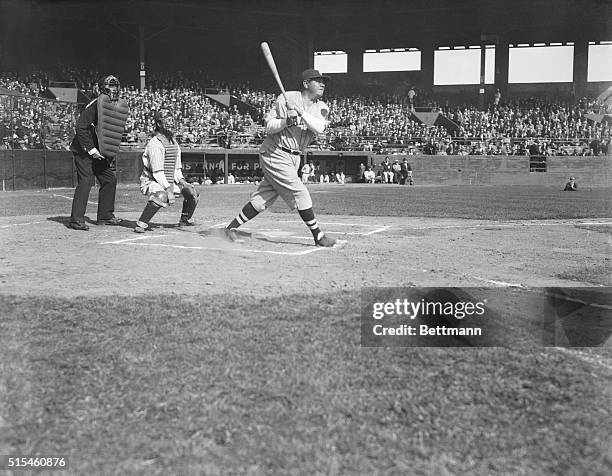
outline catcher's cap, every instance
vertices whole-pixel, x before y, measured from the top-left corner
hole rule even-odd
[[[302,72],[302,81],[305,81],[315,79],[322,79],[327,83],[331,78],[328,76],[321,74],[318,70],[314,69],[308,69]]]
[[[574,180],[576,179],[572,176],[568,179],[570,180]]]

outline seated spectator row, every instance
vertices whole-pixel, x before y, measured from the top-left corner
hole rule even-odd
[[[368,97],[356,95],[349,97],[325,97],[330,109],[328,132],[319,137],[318,148],[329,150],[363,150],[381,153],[492,155],[589,155],[610,154],[610,122],[588,120],[586,114],[602,111],[602,107],[583,99],[574,104],[534,97],[512,100],[493,105],[483,111],[472,105],[437,104],[430,97],[427,102],[459,126],[452,134],[443,126],[428,126],[414,119],[411,106],[404,99],[391,96]],[[178,73],[158,74],[148,78],[149,87],[142,91],[132,87],[122,88],[121,94],[128,102],[130,109],[124,140],[125,146],[140,148],[148,139],[153,127],[151,112],[164,106],[174,114],[177,141],[186,147],[257,147],[265,135],[262,125],[262,117],[271,107],[277,95],[254,90],[246,83],[228,83],[211,80],[202,72]],[[36,100],[48,86],[53,72],[37,72],[24,76],[13,73],[0,73],[0,86],[24,96],[12,101],[0,100],[0,133],[5,147],[24,148],[66,148],[73,133],[76,107],[65,103]],[[54,76],[70,81],[95,97],[99,72],[83,68],[64,67]],[[205,93],[209,88],[228,91],[240,100],[255,107],[256,114],[240,113],[237,107],[226,108],[208,98]]]

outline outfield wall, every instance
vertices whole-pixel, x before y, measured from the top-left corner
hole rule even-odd
[[[412,166],[415,183],[424,184],[445,184],[449,185],[478,184],[486,185],[501,184],[509,185],[518,184],[551,185],[565,184],[570,176],[574,176],[583,186],[606,186],[611,184],[612,157],[550,157],[535,159],[527,157],[505,156],[408,156],[408,161]],[[531,171],[533,164],[542,168],[542,161],[545,161],[546,171]],[[375,164],[382,162],[386,156],[377,154],[374,159]],[[396,156],[390,156],[392,162]]]
[[[548,157],[544,159],[510,156],[432,156],[420,155],[407,157],[412,168],[416,184],[439,185],[452,185],[475,184],[484,185],[504,184],[563,185],[570,175],[574,175],[582,187],[611,185],[612,157]],[[1,190],[15,190],[72,187],[76,184],[72,154],[66,151],[20,150],[0,150],[0,170]],[[183,162],[193,168],[197,164],[203,164],[206,171],[217,168],[221,171],[239,168],[253,171],[258,165],[257,151],[233,150],[192,150],[186,149],[183,154]],[[321,169],[333,171],[339,168],[345,171],[348,182],[357,180],[360,163],[374,165],[377,170],[386,156],[357,152],[313,151],[307,158],[320,163]],[[141,168],[141,152],[121,152],[117,161],[118,183],[137,183]],[[405,156],[390,155],[392,163],[396,158],[401,162]],[[543,168],[547,171],[532,171]]]

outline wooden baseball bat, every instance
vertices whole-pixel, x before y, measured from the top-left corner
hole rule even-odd
[[[267,42],[262,42],[261,47],[263,54],[272,73],[277,83],[287,104],[288,102],[286,92],[283,85],[279,74],[271,51],[269,46]]]

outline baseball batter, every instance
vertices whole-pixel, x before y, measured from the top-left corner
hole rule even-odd
[[[162,110],[154,115],[155,129],[155,135],[148,143],[142,156],[143,166],[143,171],[140,177],[140,188],[142,193],[150,197],[134,229],[135,233],[144,233],[149,227],[149,222],[159,210],[175,203],[175,194],[179,193],[184,197],[179,226],[190,226],[194,225],[193,215],[197,205],[199,196],[197,191],[192,184],[187,183],[182,173],[181,150],[172,133],[173,123],[173,118],[166,110]]]
[[[235,229],[256,216],[261,212],[270,207],[280,195],[291,209],[296,209],[311,232],[316,246],[333,247],[337,241],[328,237],[320,230],[313,210],[311,197],[305,185],[298,176],[301,155],[320,133],[324,131],[327,125],[328,106],[321,100],[329,77],[312,68],[302,72],[302,84],[301,91],[287,91],[287,102],[282,95],[278,97],[274,107],[265,118],[267,135],[260,149],[260,162],[264,177],[246,205],[225,229],[226,236],[232,241],[236,240]]]

